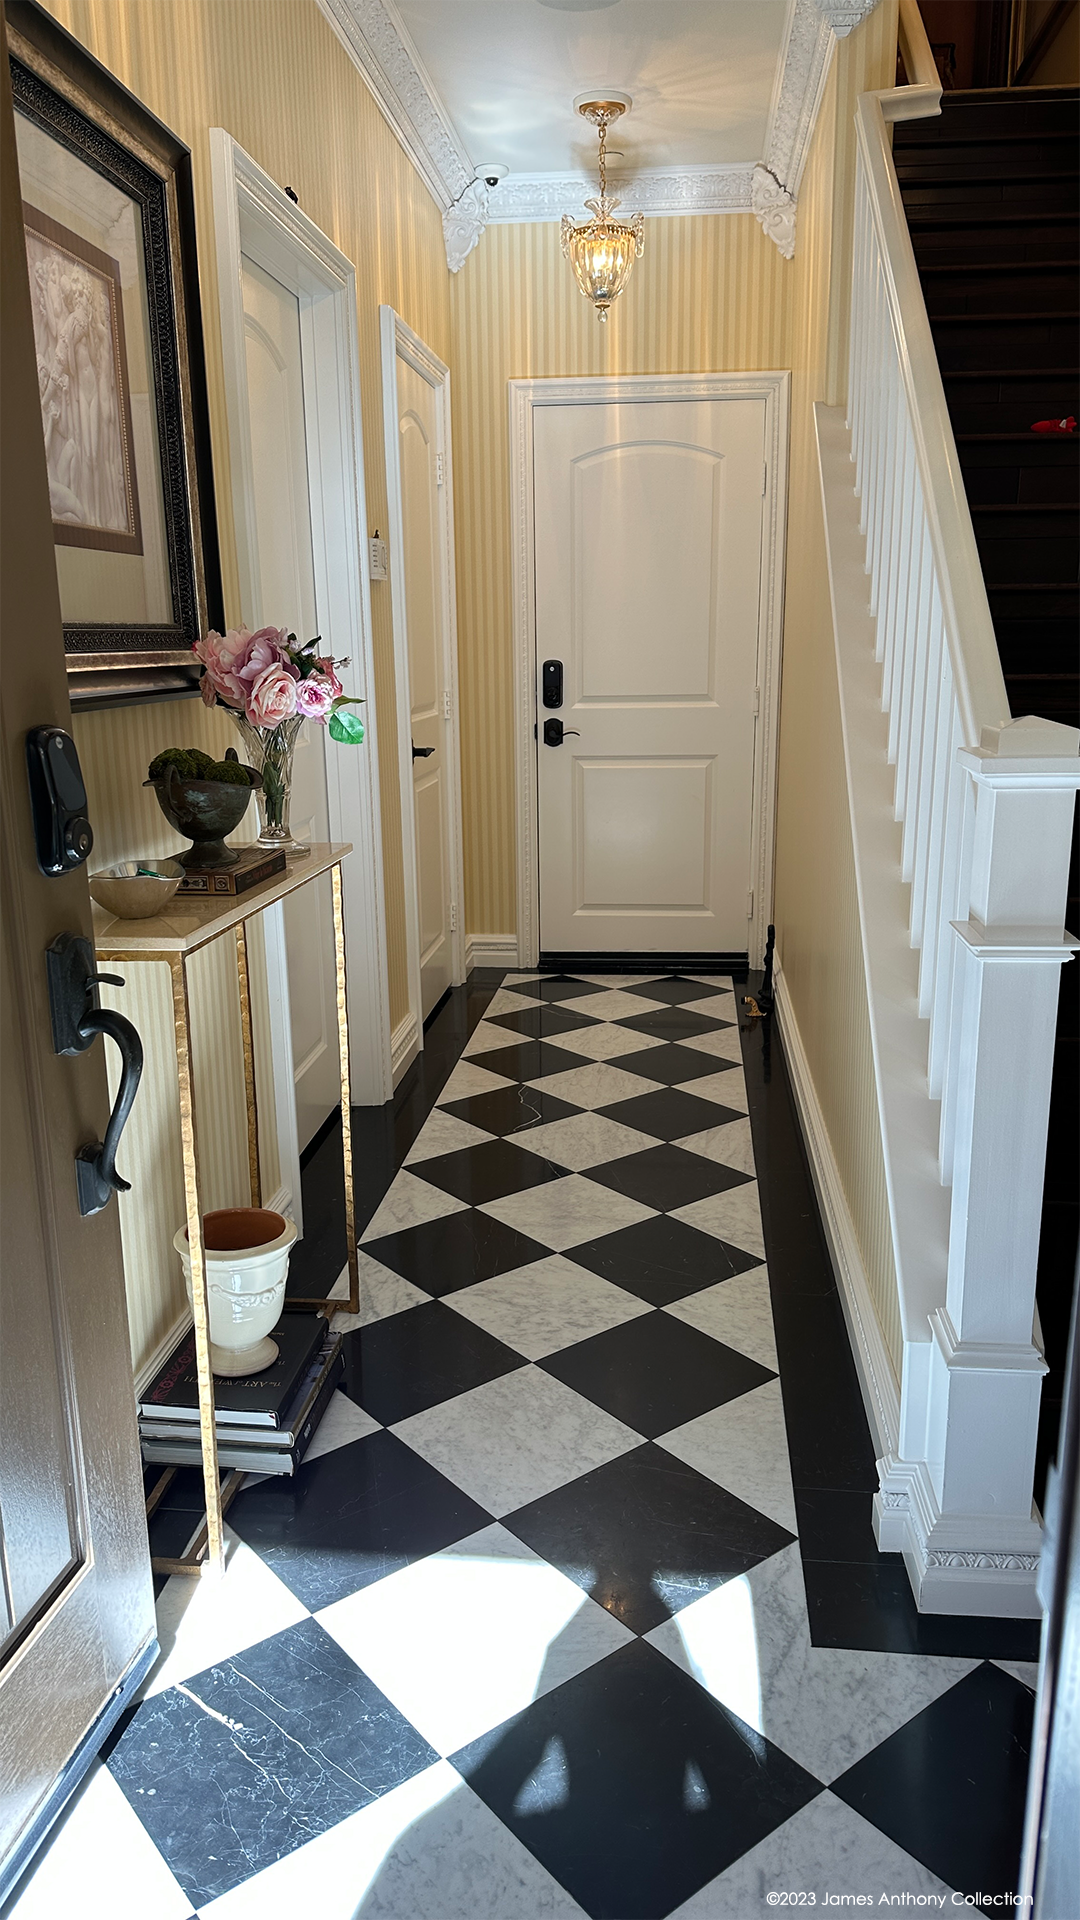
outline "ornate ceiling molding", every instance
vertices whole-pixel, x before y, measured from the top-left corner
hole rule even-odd
[[[318,5],[358,67],[390,125],[420,173],[440,208],[445,211],[465,192],[475,177],[474,167],[421,62],[392,0],[318,0]]]
[[[653,216],[748,211],[751,207],[751,165],[735,165],[712,168],[646,170],[623,177],[612,172],[611,183],[624,208]],[[585,196],[596,191],[596,180],[584,173],[511,174],[488,198],[488,224],[558,220],[565,214],[581,214]]]
[[[765,155],[754,175],[754,212],[765,231],[787,259],[794,254],[797,198],[828,73],[835,40],[846,35],[873,11],[879,0],[792,0],[770,113]]]

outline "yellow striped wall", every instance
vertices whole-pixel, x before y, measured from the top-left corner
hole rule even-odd
[[[790,366],[786,265],[749,213],[648,220],[645,253],[604,327],[578,290],[561,252],[557,223],[492,226],[452,282],[455,497],[468,932],[513,937],[516,920],[516,885],[507,388],[509,378],[771,369]]]
[[[902,1343],[876,1097],[857,902],[812,410],[815,400],[838,404],[845,398],[850,266],[855,100],[860,92],[892,84],[895,67],[896,0],[884,0],[872,16],[837,48],[800,196],[797,254],[791,265],[793,398],[786,601],[780,743],[775,916],[780,959],[885,1339],[899,1375]]]

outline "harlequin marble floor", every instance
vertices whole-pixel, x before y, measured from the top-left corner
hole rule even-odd
[[[919,1618],[899,1560],[876,1553],[869,1523],[874,1464],[834,1285],[824,1255],[775,1035],[739,1032],[741,1004],[727,979],[515,976],[460,992],[431,1035],[427,1087],[414,1079],[393,1132],[404,1163],[364,1206],[362,1313],[346,1320],[347,1377],[296,1479],[250,1482],[231,1508],[229,1570],[220,1586],[171,1580],[158,1600],[162,1657],[143,1698],[87,1781],[12,1909],[18,1920],[97,1914],[113,1920],[294,1920],[571,1920],[738,1920],[766,1912],[770,1892],[917,1897],[932,1910],[1015,1886],[1037,1643],[1028,1625]],[[180,1479],[161,1522],[184,1534],[198,1495]]]

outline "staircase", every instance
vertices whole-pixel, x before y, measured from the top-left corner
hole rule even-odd
[[[894,127],[893,156],[935,344],[987,589],[1011,711],[1080,726],[1080,676],[1077,672],[1080,438],[1034,434],[1033,421],[1080,414],[1077,353],[1080,168],[1077,140],[1077,88],[1019,89],[944,93],[940,117],[902,122]],[[1076,1104],[1080,962],[1063,968],[1037,1291],[1050,1372],[1043,1396],[1036,1498],[1056,1441],[1077,1243],[1076,1167],[1080,1156]],[[1067,926],[1078,932],[1075,850]]]

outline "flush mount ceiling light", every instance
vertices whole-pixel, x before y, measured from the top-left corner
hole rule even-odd
[[[593,302],[599,321],[606,322],[610,305],[627,283],[635,260],[643,254],[643,215],[638,212],[622,223],[611,217],[621,202],[607,197],[607,130],[632,104],[629,96],[609,91],[605,98],[579,97],[573,102],[578,112],[598,128],[599,197],[584,202],[594,217],[578,226],[569,215],[562,218],[562,251],[570,261],[581,292]]]

